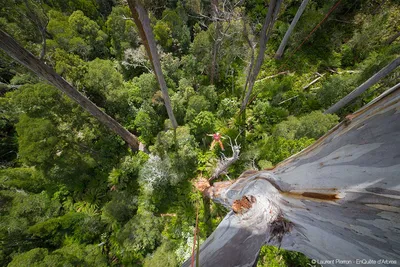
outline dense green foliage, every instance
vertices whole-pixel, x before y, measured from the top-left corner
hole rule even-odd
[[[134,134],[147,146],[152,155],[131,152],[123,141],[55,88],[47,84],[0,52],[0,266],[177,266],[191,255],[197,206],[199,210],[199,227],[200,243],[207,238],[227,212],[222,207],[205,200],[192,184],[196,178],[209,176],[219,157],[220,148],[208,151],[212,138],[206,135],[217,132],[234,139],[240,131],[242,149],[240,159],[229,171],[231,178],[250,168],[262,169],[271,167],[308,146],[324,134],[348,113],[362,106],[398,81],[398,70],[381,81],[336,115],[324,115],[322,111],[339,100],[400,54],[400,41],[386,42],[400,30],[400,4],[396,1],[343,1],[322,26],[299,51],[289,57],[296,47],[321,20],[335,1],[311,0],[290,39],[283,61],[274,60],[273,56],[301,1],[295,0],[285,1],[267,47],[266,58],[255,86],[252,100],[243,116],[238,113],[251,54],[243,29],[244,22],[251,38],[257,39],[266,10],[265,1],[249,0],[227,11],[222,22],[213,21],[210,1],[197,0],[189,1],[146,1],[174,112],[179,125],[176,131],[172,130],[158,85],[130,12],[124,1],[98,0],[43,1],[31,0],[0,0],[0,27],[38,57],[43,53],[43,60],[92,101]],[[258,266],[307,266],[307,259],[299,254],[263,246]],[[309,87],[304,87],[317,77],[316,72],[325,75]],[[225,139],[226,155],[230,156],[229,139]],[[267,77],[283,71],[289,72],[272,78]],[[215,60],[213,65],[213,51],[217,51]],[[43,35],[47,43],[43,50]],[[211,85],[213,67],[215,76]]]

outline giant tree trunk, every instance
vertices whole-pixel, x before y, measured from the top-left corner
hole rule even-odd
[[[215,183],[203,191],[211,199],[232,209],[213,233],[202,245],[200,251],[200,266],[253,266],[262,244],[280,245],[285,249],[299,251],[327,267],[340,264],[334,259],[350,261],[343,266],[359,266],[356,259],[378,261],[373,266],[390,264],[379,260],[390,260],[399,263],[400,245],[400,90],[394,88],[351,115],[308,148],[282,162],[270,171],[246,171],[235,181]],[[189,266],[187,261],[182,266]]]
[[[369,88],[375,84],[381,79],[386,76],[400,65],[400,57],[399,57],[394,60],[388,65],[375,74],[365,82],[355,89],[350,93],[343,98],[338,102],[325,111],[325,114],[329,114],[337,112],[339,110],[345,106],[359,96]]]
[[[0,48],[6,52],[10,56],[42,78],[46,80],[63,92],[85,110],[87,111],[95,117],[104,125],[124,139],[133,150],[139,150],[139,142],[136,136],[131,133],[116,121],[100,109],[92,102],[77,90],[59,75],[50,67],[38,59],[32,54],[16,42],[13,38],[0,29]]]
[[[265,19],[263,26],[261,30],[259,44],[259,49],[257,57],[255,60],[254,65],[251,61],[250,66],[255,66],[249,70],[249,74],[245,86],[245,90],[246,94],[242,102],[240,111],[243,112],[245,109],[249,101],[255,81],[261,69],[262,64],[264,60],[266,48],[266,45],[272,32],[272,29],[279,11],[282,0],[271,0],[268,7],[268,12]]]
[[[309,0],[303,0],[295,16],[283,38],[279,47],[276,53],[275,58],[279,59],[281,58],[283,54],[288,41],[296,25],[305,9],[307,5]]]
[[[170,100],[166,83],[163,74],[154,36],[150,25],[150,21],[147,12],[138,0],[127,0],[132,13],[134,21],[137,27],[151,63],[160,87],[162,93],[165,106],[167,110],[168,115],[174,129],[178,128],[178,125],[174,115]]]

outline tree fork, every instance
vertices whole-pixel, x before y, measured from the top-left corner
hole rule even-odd
[[[139,150],[139,146],[140,144],[136,136],[131,133],[111,117],[100,109],[92,102],[60,76],[50,67],[38,59],[32,54],[16,42],[13,38],[0,29],[0,48],[6,52],[7,54],[42,78],[46,80],[68,96],[80,106],[91,114],[101,122],[105,126],[110,129],[128,143],[128,144],[133,151]]]

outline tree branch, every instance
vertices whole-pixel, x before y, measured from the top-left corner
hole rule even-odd
[[[131,133],[116,121],[98,107],[59,75],[51,68],[17,43],[13,38],[6,33],[0,30],[0,49],[4,50],[7,54],[42,78],[46,80],[68,96],[80,106],[91,114],[101,122],[105,126],[121,137],[128,143],[132,150],[138,150],[140,144],[136,136]]]
[[[230,166],[236,162],[239,158],[240,150],[240,145],[237,144],[237,137],[234,141],[234,145],[230,137],[228,136],[230,140],[230,146],[232,150],[232,157],[227,158],[223,153],[222,156],[220,160],[218,161],[217,166],[214,171],[212,175],[209,179],[209,183],[210,182],[217,178],[222,174],[226,174],[226,172]]]

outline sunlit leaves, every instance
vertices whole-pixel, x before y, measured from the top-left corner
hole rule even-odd
[[[115,55],[117,58],[121,58],[125,50],[137,46],[138,40],[138,36],[135,29],[134,22],[130,19],[129,19],[131,15],[128,6],[117,6],[113,8],[111,13],[108,17],[106,23],[107,33],[110,37],[111,41],[111,49],[110,47],[111,54]]]
[[[298,118],[291,116],[287,120],[277,124],[274,130],[274,135],[283,137],[287,139],[299,139],[303,137],[317,139],[324,134],[335,125],[337,124],[339,119],[338,116],[330,114],[324,114],[318,111],[315,111],[303,116]]]
[[[56,144],[58,143],[57,130],[53,123],[50,120],[38,118],[31,118],[26,115],[21,115],[18,123],[16,126],[19,137],[19,154],[21,158],[25,163],[30,164],[44,164],[48,162],[52,157],[56,156],[57,151]]]
[[[206,137],[206,134],[211,134],[214,132],[215,122],[216,118],[215,118],[214,114],[208,111],[201,111],[194,119],[190,124],[191,125],[190,127],[193,133],[199,141],[202,138]]]

